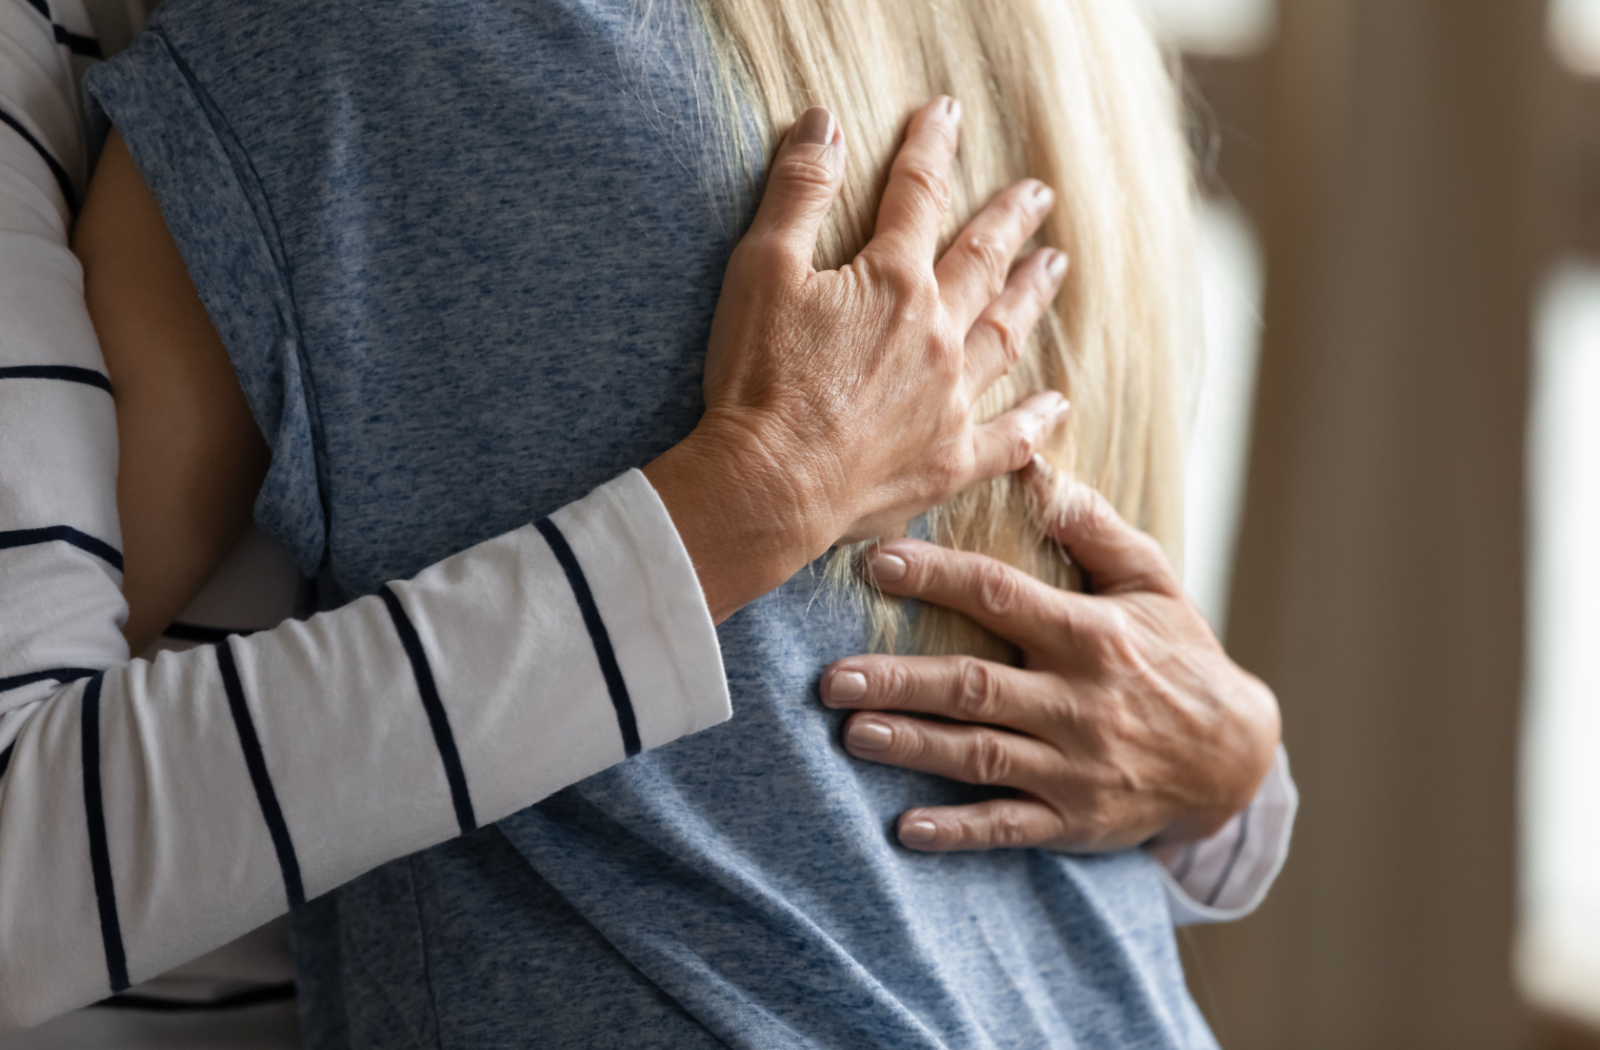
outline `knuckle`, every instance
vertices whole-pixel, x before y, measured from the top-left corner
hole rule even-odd
[[[1137,644],[1136,626],[1127,611],[1118,605],[1106,605],[1095,620],[1091,629],[1094,643],[1102,656],[1120,664],[1136,664]]]
[[[928,270],[918,262],[895,254],[882,259],[874,272],[874,278],[891,304],[898,324],[910,330],[920,330],[932,327],[938,302],[937,289]]]
[[[963,239],[964,252],[971,265],[981,271],[985,279],[989,297],[993,298],[1003,286],[1009,269],[1010,255],[1003,244],[993,238],[978,234],[970,234]]]
[[[953,716],[967,722],[986,723],[994,721],[1000,705],[1001,686],[998,677],[991,666],[983,661],[969,657],[963,658],[956,677],[952,708]]]
[[[927,470],[928,480],[935,502],[941,502],[950,495],[963,489],[971,470],[969,459],[956,449],[947,449],[931,457]]]
[[[1017,575],[1001,562],[989,560],[978,570],[977,583],[977,595],[981,609],[992,617],[1006,617],[1016,610],[1021,596],[1021,587]]]
[[[1016,811],[1008,807],[993,814],[991,818],[989,839],[992,845],[1001,848],[1018,848],[1028,845],[1028,834],[1026,825]]]
[[[1002,784],[1008,778],[1013,765],[1010,752],[1002,738],[994,732],[984,731],[974,734],[964,765],[964,778],[970,783],[988,785]]]
[[[978,325],[992,337],[1001,349],[1008,365],[1015,364],[1022,356],[1026,333],[1009,318],[993,313],[987,313],[979,319]]]
[[[900,174],[915,193],[922,197],[925,203],[942,216],[948,211],[952,203],[952,194],[947,176],[942,171],[920,163],[907,163],[902,168]]]
[[[898,763],[925,763],[934,758],[934,748],[932,740],[917,719],[901,717],[895,720],[894,742],[890,751]]]
[[[915,696],[916,684],[912,675],[908,668],[897,660],[886,665],[881,678],[881,699],[886,706],[903,706]]]
[[[798,152],[790,152],[777,161],[769,177],[769,184],[785,193],[813,194],[830,192],[835,177],[833,169],[819,156],[811,157]]]
[[[1020,426],[1009,436],[1010,456],[1008,465],[1019,468],[1030,460],[1036,446],[1036,437],[1032,429],[1025,426]]]
[[[930,341],[928,352],[930,368],[947,382],[958,378],[963,374],[965,359],[965,351],[961,341],[941,332]],[[963,419],[967,418],[968,411],[965,403],[957,403],[950,407]]]

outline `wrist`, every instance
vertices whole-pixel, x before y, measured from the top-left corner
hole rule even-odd
[[[1215,777],[1207,793],[1195,797],[1188,810],[1180,814],[1152,843],[1161,846],[1206,840],[1219,832],[1256,797],[1275,760],[1277,746],[1281,736],[1281,720],[1275,696],[1265,683],[1229,662],[1226,667],[1217,669],[1217,676],[1233,681],[1226,705],[1229,712],[1227,727],[1211,749],[1217,757],[1210,765]]]
[[[758,422],[708,412],[690,435],[642,469],[658,492],[692,561],[714,621],[719,623],[744,605],[774,589],[831,546],[838,532],[829,503],[801,457],[789,450]]]

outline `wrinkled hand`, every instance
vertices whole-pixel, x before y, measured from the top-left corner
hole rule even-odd
[[[852,755],[972,783],[1014,788],[1017,796],[964,806],[914,809],[902,814],[897,827],[901,843],[918,850],[970,850],[1013,846],[1088,852],[1196,840],[1211,836],[1251,799],[1271,765],[1280,727],[1275,697],[1264,684],[1232,663],[1183,589],[1156,541],[1124,523],[1105,499],[1086,485],[1070,481],[1058,492],[1042,459],[1024,472],[1045,505],[1045,529],[1088,575],[1092,595],[1061,591],[993,559],[910,540],[886,542],[868,558],[870,573],[882,591],[951,607],[1018,645],[1025,654],[1024,668],[1016,668],[963,657],[860,656],[837,661],[822,676],[822,701],[832,707],[858,710],[846,723],[845,742]],[[895,712],[912,712],[959,720],[954,724]]]
[[[873,238],[852,261],[834,271],[816,272],[811,263],[821,223],[843,184],[846,146],[828,112],[813,108],[791,129],[774,159],[758,213],[730,261],[712,328],[705,375],[706,414],[687,440],[647,468],[691,552],[715,616],[768,590],[837,542],[865,539],[889,530],[972,484],[1020,468],[1065,411],[1057,393],[1039,394],[987,425],[974,422],[973,403],[1017,359],[1031,329],[1055,296],[1067,266],[1062,252],[1040,248],[1012,270],[1011,260],[1048,214],[1054,195],[1042,183],[1027,179],[999,193],[935,262],[940,227],[951,202],[946,179],[958,144],[959,104],[938,98],[914,114],[882,197]],[[736,553],[719,534],[729,521],[763,524],[768,536],[735,536]],[[723,479],[709,500],[705,485],[681,485],[685,472]],[[752,579],[763,558],[771,562],[766,579]]]

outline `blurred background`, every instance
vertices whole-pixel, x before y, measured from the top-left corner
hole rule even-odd
[[[1190,467],[1189,584],[1237,658],[1277,688],[1302,807],[1289,864],[1264,908],[1246,922],[1184,934],[1193,990],[1226,1048],[1600,1048],[1600,0],[1141,0],[1183,61],[1205,187],[1206,367]]]
[[[1600,1050],[1600,0],[1140,0],[1181,59],[1206,197],[1202,229],[1206,356],[1191,453],[1188,584],[1236,657],[1277,689],[1302,804],[1292,856],[1259,914],[1232,926],[1187,931],[1181,938],[1195,994],[1227,1049]],[[15,1047],[223,1045],[152,1017],[142,1037],[90,1010],[14,1042]],[[106,51],[120,50],[142,19],[147,0],[88,0]],[[228,1046],[291,1044],[285,1018],[246,1017]]]

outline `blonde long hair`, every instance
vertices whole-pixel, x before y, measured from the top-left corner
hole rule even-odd
[[[850,152],[845,186],[822,231],[815,263],[829,269],[848,261],[870,239],[878,196],[910,113],[938,93],[959,98],[964,114],[945,244],[993,194],[1022,177],[1036,177],[1057,190],[1057,204],[1035,241],[1066,251],[1072,266],[1056,305],[1039,326],[1018,366],[983,396],[979,410],[992,417],[1032,392],[1055,387],[1073,402],[1069,424],[1043,453],[1058,469],[1098,487],[1125,517],[1156,537],[1177,563],[1182,547],[1182,444],[1178,408],[1188,362],[1182,351],[1192,320],[1192,183],[1174,79],[1132,0],[698,0],[710,32],[727,128],[746,127],[753,107],[763,157],[776,147],[777,133],[814,104],[829,108],[842,124]],[[1010,476],[974,488],[937,508],[928,518],[930,540],[991,554],[1062,587],[1075,584],[1070,567],[1034,524],[1025,493]],[[930,607],[917,617],[912,646],[920,652],[1004,655],[1008,649],[964,618]],[[877,644],[895,649],[901,622],[898,606],[858,588],[869,607]],[[836,553],[831,573],[853,580],[853,551]]]

